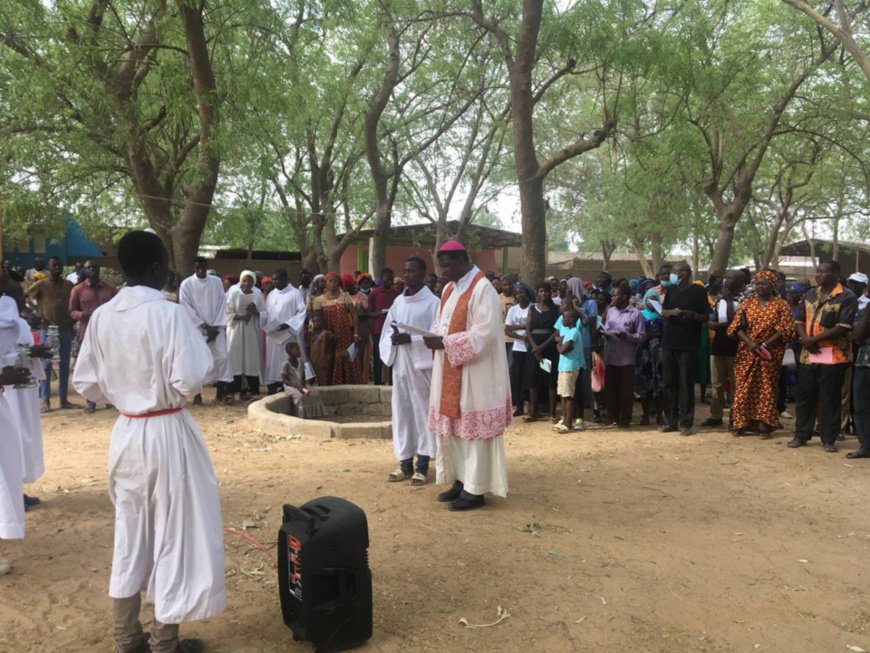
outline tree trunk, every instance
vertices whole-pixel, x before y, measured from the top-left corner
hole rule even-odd
[[[546,278],[546,263],[547,259],[546,242],[546,204],[543,191],[543,179],[535,177],[520,183],[519,190],[521,203],[522,231],[523,239],[521,276],[526,283],[536,284]]]
[[[649,276],[654,279],[664,263],[664,254],[662,248],[662,237],[660,232],[652,232],[650,235],[650,244],[652,261],[653,273]]]
[[[700,247],[697,229],[695,229],[693,235],[692,262],[692,268],[694,272],[696,278],[698,278],[699,273],[700,261]]]
[[[802,223],[801,227],[803,235],[809,246],[809,250],[810,254],[811,262],[814,269],[818,267],[815,248],[815,242],[813,238],[809,235],[806,229],[806,225]]]
[[[838,216],[833,218],[832,235],[832,251],[831,256],[832,260],[837,260],[839,253],[839,225],[840,219]]]
[[[718,235],[714,254],[709,269],[709,274],[714,274],[722,278],[727,270],[731,251],[733,244],[735,229],[735,224],[730,219],[724,218],[720,218],[719,223]]]
[[[641,266],[643,275],[648,278],[654,278],[655,275],[651,268],[648,260],[641,243],[635,238],[633,238],[629,241],[631,246],[636,255]]]

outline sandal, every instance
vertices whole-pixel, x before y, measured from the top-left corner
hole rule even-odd
[[[558,433],[564,434],[565,433],[569,433],[570,429],[566,426],[564,424],[560,424],[553,427],[553,430]]]
[[[422,486],[427,484],[428,480],[427,476],[420,472],[415,472],[411,478],[411,486]]]
[[[834,445],[823,445],[823,450],[828,453],[836,453],[838,450],[836,446]]]
[[[846,454],[846,458],[853,459],[866,458],[870,458],[870,451],[862,448],[857,449],[857,450],[850,452]]]
[[[532,415],[524,415],[522,419],[523,422],[533,422],[537,420],[537,417],[536,417]]]
[[[388,482],[401,482],[413,477],[409,474],[406,474],[400,467],[393,472],[389,474],[388,478]]]
[[[562,418],[555,417],[551,417],[550,420],[552,424],[558,424],[561,422]]]

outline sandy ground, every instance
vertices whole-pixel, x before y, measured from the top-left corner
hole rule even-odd
[[[384,482],[395,463],[389,441],[280,440],[250,428],[243,407],[205,407],[191,411],[203,429],[220,482],[224,525],[240,529],[246,520],[264,523],[248,533],[273,548],[284,502],[301,504],[319,495],[338,495],[359,504],[367,513],[371,538],[370,559],[374,579],[375,633],[366,651],[707,651],[848,652],[847,645],[870,650],[870,573],[864,565],[870,549],[870,520],[865,505],[870,465],[821,452],[818,441],[800,451],[785,448],[785,435],[765,443],[755,438],[735,439],[722,430],[686,437],[637,428],[627,432],[595,427],[583,434],[557,435],[544,423],[514,426],[506,436],[511,491],[508,500],[491,499],[484,510],[454,515],[434,500],[439,489]],[[13,574],[0,578],[0,651],[111,651],[111,606],[107,591],[112,549],[113,513],[106,487],[107,446],[115,414],[101,409],[95,416],[57,410],[44,419],[47,474],[27,492],[42,497],[43,505],[27,513],[27,540],[0,543],[0,554],[13,562]],[[204,638],[212,652],[309,651],[309,644],[295,643],[280,619],[276,574],[265,555],[237,536],[225,536],[229,609],[217,618],[184,626],[183,633]],[[503,606],[511,616],[491,628],[467,630],[458,623],[487,624],[495,621],[497,606]],[[855,448],[855,438],[848,438],[842,451]],[[540,536],[520,530],[533,523]]]

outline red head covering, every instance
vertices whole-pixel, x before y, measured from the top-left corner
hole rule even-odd
[[[273,281],[271,278],[271,277],[266,276],[261,279],[261,284],[264,283],[273,283]]]
[[[342,281],[341,277],[338,273],[334,272],[330,272],[325,275],[324,279],[328,282],[330,279],[335,278],[339,280],[340,283]]]
[[[353,277],[351,274],[345,274],[340,276],[345,290],[347,290],[356,284]]]
[[[753,279],[756,280],[761,279],[765,279],[776,289],[779,280],[777,276],[773,271],[769,270],[762,270],[754,275]]]
[[[239,283],[239,277],[234,275],[225,275],[222,279],[223,281],[228,282],[234,285],[238,283]]]

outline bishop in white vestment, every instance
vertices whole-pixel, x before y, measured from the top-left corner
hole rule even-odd
[[[399,325],[408,325],[428,333],[435,321],[440,300],[425,286],[426,265],[422,259],[414,257],[405,262],[405,291],[394,302],[387,315],[379,344],[382,362],[393,369],[392,400],[392,432],[395,454],[400,464],[398,469],[389,475],[388,481],[396,482],[410,478],[413,485],[426,484],[430,460],[436,453],[435,436],[427,426],[433,359],[432,353],[426,346],[421,335],[408,332]],[[414,455],[418,458],[415,470],[413,463]]]
[[[8,393],[12,392],[13,380],[5,377],[10,373],[1,371],[3,387],[0,391],[0,539],[24,539],[24,513],[22,477],[23,471],[22,443],[17,420],[7,400]],[[0,302],[11,302],[14,312],[13,318],[0,317],[0,351],[8,351],[14,349],[19,337],[17,319],[17,308],[14,300],[7,296],[2,296]],[[9,571],[9,564],[0,557],[0,575]],[[4,360],[4,365],[10,364]]]
[[[141,590],[154,605],[155,620],[151,627],[150,651],[176,651],[179,623],[215,616],[226,608],[222,523],[217,481],[202,434],[185,407],[186,397],[198,394],[213,365],[213,357],[185,307],[167,301],[162,291],[168,268],[168,256],[158,236],[136,230],[125,235],[118,244],[118,255],[127,283],[112,300],[95,310],[80,349],[73,379],[75,389],[92,402],[113,404],[121,413],[113,429],[109,449],[109,495],[116,509],[114,547],[109,594],[115,600],[115,633],[118,650],[134,650],[143,637],[138,618]]]
[[[484,494],[490,493],[502,497],[506,496],[508,488],[503,432],[512,421],[511,395],[503,335],[501,303],[493,286],[476,266],[471,265],[465,248],[457,241],[448,241],[438,251],[438,261],[450,283],[444,288],[435,327],[436,338],[423,338],[429,348],[435,350],[428,425],[439,438],[436,462],[436,479],[439,484],[452,484],[451,489],[439,495],[439,501],[449,502],[449,510],[469,510],[484,506]]]
[[[188,310],[194,323],[204,338],[213,359],[213,366],[208,378],[203,379],[203,386],[217,382],[217,402],[226,401],[226,385],[234,380],[228,352],[226,330],[227,321],[226,306],[226,297],[221,279],[208,273],[206,260],[198,256],[194,261],[195,274],[182,281],[179,288],[179,303]],[[198,394],[193,403],[201,403],[201,398]]]

